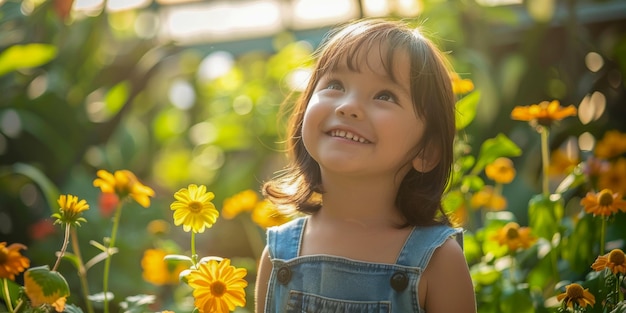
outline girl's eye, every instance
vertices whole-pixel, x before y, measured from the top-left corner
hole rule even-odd
[[[395,102],[393,103],[397,102],[395,96],[392,94],[388,92],[382,92],[375,97],[375,99],[384,101]]]
[[[341,83],[337,81],[331,81],[327,83],[325,89],[335,90],[339,90],[341,91],[344,89]]]

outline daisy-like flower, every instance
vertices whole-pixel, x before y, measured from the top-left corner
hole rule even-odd
[[[154,190],[142,184],[132,172],[128,170],[119,170],[114,172],[113,174],[105,170],[100,170],[96,173],[98,177],[93,182],[94,187],[99,187],[103,193],[113,193],[117,195],[119,199],[125,199],[129,196],[146,209],[150,204],[150,197],[154,197]]]
[[[455,72],[451,72],[450,75],[451,81],[452,83],[453,93],[458,95],[470,93],[474,88],[474,85],[471,79],[463,79]]]
[[[614,249],[607,254],[598,257],[594,262],[591,267],[596,271],[601,271],[608,267],[614,275],[620,273],[622,274],[626,274],[626,256],[624,252],[620,249]]]
[[[222,209],[222,216],[226,219],[231,219],[243,212],[249,212],[253,210],[259,200],[259,198],[256,192],[252,190],[248,189],[240,192],[224,200],[224,203]]]
[[[619,211],[626,212],[626,201],[623,200],[621,193],[615,193],[609,189],[604,189],[598,193],[590,192],[587,193],[586,197],[581,200],[580,203],[584,208],[585,212],[606,217],[610,216]]]
[[[529,106],[516,106],[511,113],[511,118],[515,120],[528,121],[531,125],[536,126],[537,124],[542,126],[549,127],[556,121],[559,121],[567,117],[577,115],[577,109],[572,105],[565,107],[561,107],[558,100],[554,100],[550,102],[544,100],[538,104],[533,104]]]
[[[508,158],[504,157],[500,157],[495,160],[491,163],[485,167],[485,173],[487,177],[498,183],[507,184],[511,182],[514,178],[516,174],[516,171],[512,160]]]
[[[599,158],[608,159],[621,155],[626,153],[626,134],[620,132],[616,130],[610,130],[605,133],[603,137],[596,145],[594,151],[594,155]]]
[[[492,186],[484,186],[481,190],[473,194],[470,200],[470,204],[472,208],[476,209],[483,208],[494,211],[500,211],[504,210],[507,206],[507,202],[506,198],[499,194],[497,194]]]
[[[54,223],[57,224],[69,224],[79,226],[81,222],[86,222],[86,220],[81,216],[83,211],[89,210],[89,206],[86,201],[83,199],[79,201],[78,197],[73,195],[68,194],[66,195],[60,195],[57,202],[60,207],[58,212],[52,214],[52,217],[56,219]]]
[[[251,217],[254,222],[258,225],[263,228],[267,228],[280,225],[290,220],[290,218],[281,212],[268,200],[264,200],[259,202],[258,202],[253,211]]]
[[[173,212],[174,223],[176,226],[183,225],[183,230],[187,232],[192,231],[196,233],[200,233],[204,232],[205,228],[210,228],[215,223],[219,213],[211,201],[214,199],[214,193],[206,191],[206,186],[202,185],[198,186],[194,184],[190,184],[187,188],[182,188],[174,194],[176,200],[169,206]]]
[[[141,266],[143,270],[142,275],[143,279],[151,284],[159,286],[166,285],[176,285],[179,281],[179,274],[186,269],[185,265],[181,263],[174,264],[164,259],[168,254],[165,250],[159,249],[147,249],[144,253],[141,262]]]
[[[548,173],[552,177],[570,173],[579,163],[581,161],[576,157],[570,156],[560,149],[555,149],[550,155],[550,159]]]
[[[30,260],[27,258],[21,255],[20,250],[24,250],[28,248],[24,244],[14,243],[8,246],[6,242],[0,242],[0,278],[7,278],[11,280],[15,280],[15,276],[24,271],[30,266]]]
[[[497,232],[494,238],[500,245],[506,245],[511,252],[515,251],[519,249],[527,249],[534,243],[536,239],[531,233],[531,229],[527,227],[520,227],[519,223],[513,222],[509,222],[502,228]]]
[[[557,300],[561,302],[568,307],[573,308],[575,304],[579,307],[585,308],[589,305],[593,306],[595,303],[595,299],[594,295],[589,292],[588,289],[584,289],[580,284],[572,283],[574,284],[567,285],[564,293],[557,295]]]
[[[244,278],[247,273],[246,269],[241,268],[237,268],[231,265],[229,259],[224,259],[220,261],[212,259],[207,262],[199,264],[197,270],[192,270],[186,277],[189,286],[193,288],[194,304],[200,313],[229,312],[235,309],[236,305],[242,307],[246,305],[245,288],[248,284]]]

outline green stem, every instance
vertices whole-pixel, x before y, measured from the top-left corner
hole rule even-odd
[[[195,237],[196,233],[192,230],[191,235],[191,244],[190,242],[191,250],[192,262],[194,267],[197,266],[198,261],[198,257],[196,253],[195,241]]]
[[[105,261],[104,270],[103,284],[104,302],[104,312],[107,313],[109,312],[108,301],[108,281],[110,268],[111,258],[111,249],[115,247],[116,237],[120,219],[122,206],[121,200],[116,209],[113,222],[112,231],[109,243],[107,250],[107,257]]]
[[[549,148],[548,144],[549,134],[549,127],[542,127],[540,132],[541,136],[541,144],[542,166],[542,189],[543,195],[547,197],[550,195],[549,186]]]
[[[65,224],[65,229],[64,238],[61,250],[54,265],[52,269],[52,271],[56,271],[60,263],[61,258],[63,257],[66,251],[69,242],[69,238],[71,226],[70,222]]]
[[[13,313],[14,311],[12,304],[12,300],[9,292],[7,278],[3,278],[2,280],[3,284],[3,290],[4,294],[5,302],[9,311],[9,312]]]
[[[80,250],[77,233],[75,228],[72,228],[70,236],[72,241],[72,247],[73,251],[77,258],[78,262],[78,274],[82,288],[83,297],[86,305],[88,313],[94,313],[93,307],[91,302],[88,297],[89,293],[86,272]]]
[[[604,255],[605,253],[605,242],[606,224],[607,218],[602,217],[601,231],[600,248],[600,255]]]

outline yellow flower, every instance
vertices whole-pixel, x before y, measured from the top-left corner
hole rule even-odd
[[[231,197],[224,200],[222,211],[222,216],[226,219],[231,219],[233,218],[242,212],[249,212],[253,210],[258,201],[258,197],[257,193],[252,190],[248,189],[238,193]]]
[[[620,158],[615,161],[609,164],[609,169],[600,173],[598,179],[598,189],[610,189],[616,192],[626,193],[626,158]]]
[[[14,243],[8,246],[6,242],[0,242],[0,278],[7,278],[11,280],[15,280],[15,276],[24,271],[30,266],[30,260],[27,258],[21,255],[20,250],[28,248],[25,245],[17,243]]]
[[[500,211],[504,210],[507,206],[507,202],[506,198],[499,194],[495,193],[495,192],[492,186],[485,186],[484,188],[477,192],[473,194],[470,200],[470,204],[474,209],[478,209],[482,207],[494,211]]]
[[[189,286],[193,288],[194,303],[200,313],[227,312],[234,310],[236,306],[244,307],[246,303],[245,292],[245,288],[248,284],[244,278],[247,273],[246,269],[234,267],[230,265],[230,259],[224,259],[220,261],[212,259],[207,262],[199,264],[197,270],[193,270],[186,276]]]
[[[125,170],[120,170],[116,171],[112,174],[105,170],[100,170],[96,173],[98,177],[93,182],[94,187],[99,187],[103,193],[114,193],[118,195],[119,199],[124,199],[129,196],[146,209],[150,204],[150,197],[154,197],[154,190],[142,184],[131,171]]]
[[[544,101],[538,104],[533,104],[529,106],[516,106],[511,113],[511,118],[515,120],[527,121],[534,125],[538,124],[543,126],[550,127],[555,121],[559,121],[567,117],[576,115],[577,109],[572,105],[565,107],[561,107],[558,100],[554,100],[550,102]]]
[[[280,225],[290,220],[290,218],[284,214],[279,211],[269,200],[264,200],[259,202],[258,202],[253,211],[251,217],[254,222],[258,225],[263,228],[268,228],[274,226]]]
[[[155,235],[168,234],[169,232],[170,224],[164,220],[160,219],[156,219],[149,222],[147,226],[147,230],[149,234]]]
[[[486,166],[485,171],[486,176],[491,179],[498,183],[507,184],[511,182],[515,178],[516,172],[512,160],[508,158],[504,157],[500,157],[495,160],[491,163]]]
[[[206,191],[206,186],[202,185],[198,186],[194,184],[190,184],[187,188],[182,188],[174,194],[175,200],[170,206],[171,210],[174,210],[174,223],[176,226],[183,225],[183,230],[187,232],[192,231],[196,233],[200,233],[204,232],[205,228],[210,228],[215,223],[219,213],[211,201],[214,197],[214,193]]]
[[[595,299],[594,295],[589,292],[588,289],[584,289],[581,285],[574,283],[566,286],[566,292],[557,295],[557,300],[560,301],[567,306],[571,308],[575,305],[585,308],[589,305],[593,306],[595,303]]]
[[[626,153],[626,134],[620,132],[616,130],[610,130],[605,133],[603,137],[596,145],[594,151],[594,155],[599,158],[609,159]]]
[[[145,281],[158,286],[165,285],[174,285],[179,283],[179,274],[187,268],[182,263],[174,264],[163,259],[169,254],[165,250],[159,249],[147,249],[144,253],[141,262],[141,266],[143,270],[142,276]]]
[[[474,89],[474,85],[471,79],[461,79],[459,75],[455,72],[451,72],[450,75],[452,83],[453,93],[458,95],[463,94],[469,93],[470,92]]]
[[[89,206],[85,200],[79,200],[77,196],[69,195],[60,195],[57,201],[60,207],[58,212],[53,214],[52,217],[57,219],[55,223],[69,224],[73,224],[79,227],[81,222],[86,222],[86,220],[81,217],[83,211],[88,210]]]
[[[622,212],[626,212],[626,201],[622,200],[622,195],[619,193],[613,193],[613,191],[609,189],[604,189],[598,193],[588,192],[585,198],[584,198],[579,202],[584,208],[585,212],[590,213],[596,215],[607,217],[621,210]]]
[[[609,268],[613,274],[621,273],[622,274],[626,274],[626,255],[622,250],[618,249],[614,249],[609,253],[598,257],[592,265],[591,267],[596,271],[600,271],[606,268]]]
[[[515,251],[519,249],[524,249],[528,248],[535,242],[536,238],[531,235],[531,229],[527,227],[520,227],[520,225],[514,222],[509,222],[502,228],[496,234],[494,239],[501,245],[506,245],[510,251]]]

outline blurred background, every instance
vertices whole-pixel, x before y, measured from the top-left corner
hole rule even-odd
[[[88,221],[79,230],[85,260],[99,252],[88,244],[91,239],[99,241],[110,231],[110,217],[106,202],[92,184],[96,171],[129,169],[157,192],[150,208],[145,209],[132,202],[123,211],[118,239],[119,254],[113,257],[112,287],[118,300],[137,293],[158,294],[163,308],[174,307],[176,285],[149,283],[142,278],[141,260],[145,250],[158,247],[184,253],[190,236],[173,225],[170,207],[175,192],[191,183],[206,185],[217,196],[213,202],[221,210],[224,201],[247,189],[254,191],[285,164],[281,146],[284,118],[277,110],[287,96],[304,88],[313,61],[310,55],[332,26],[357,18],[378,16],[403,18],[418,24],[449,56],[453,66],[462,78],[471,79],[481,92],[475,119],[463,132],[477,146],[486,139],[504,132],[525,151],[515,162],[519,177],[503,190],[512,212],[521,212],[527,209],[528,198],[540,190],[540,161],[539,136],[525,123],[510,121],[511,108],[557,99],[564,105],[574,105],[586,113],[562,122],[552,130],[551,147],[572,154],[589,148],[608,128],[626,132],[626,96],[624,81],[626,70],[626,0],[161,0],[0,0],[0,241],[24,243],[32,265],[51,264],[63,238],[62,230],[49,222],[59,194],[70,193],[88,201],[92,208],[84,214]],[[247,217],[221,218],[214,227],[197,238],[198,254],[233,258],[233,264],[249,268],[249,304],[251,309],[256,260],[264,244],[264,227],[251,223]],[[101,286],[98,264],[89,278],[94,292]],[[77,286],[75,277],[68,275],[69,284]]]

